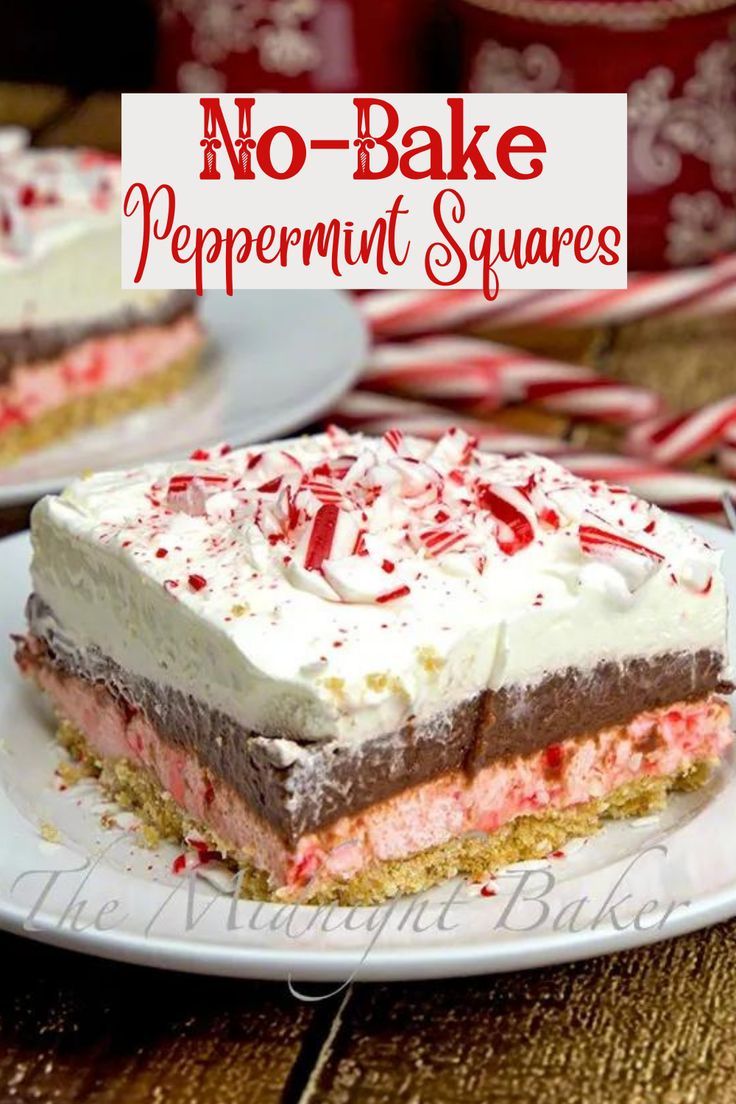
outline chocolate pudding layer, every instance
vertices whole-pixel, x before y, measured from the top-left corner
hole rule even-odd
[[[189,695],[127,672],[95,647],[81,651],[72,645],[51,611],[37,596],[30,596],[27,612],[31,637],[18,643],[19,664],[44,663],[61,673],[105,688],[129,712],[141,711],[166,743],[193,753],[214,778],[225,782],[289,844],[304,835],[412,787],[460,769],[470,775],[493,763],[524,756],[571,738],[586,739],[603,729],[628,724],[636,715],[678,702],[692,702],[730,691],[720,654],[704,649],[691,654],[670,652],[653,657],[634,657],[622,663],[603,661],[588,670],[569,668],[550,674],[535,685],[488,690],[420,724],[410,718],[402,728],[353,745],[334,740],[306,743],[249,732],[229,717]],[[555,769],[555,756],[550,756],[550,771]]]
[[[134,308],[111,316],[78,323],[27,328],[15,330],[0,330],[0,386],[8,381],[15,366],[52,361],[69,349],[89,339],[118,333],[123,334],[140,327],[156,327],[169,325],[193,311],[195,303],[194,293],[186,291],[173,291],[154,307],[147,309]]]

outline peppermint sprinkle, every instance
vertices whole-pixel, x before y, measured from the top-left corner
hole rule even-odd
[[[579,525],[579,540],[582,551],[591,554],[616,550],[632,552],[638,555],[647,557],[660,564],[665,558],[662,554],[651,548],[617,533],[607,531],[598,527],[590,525]]]
[[[333,504],[323,504],[315,515],[304,565],[307,571],[319,570],[324,560],[329,557],[339,516],[339,508]]]
[[[375,601],[379,604],[382,604],[390,602],[406,596],[410,593],[410,587],[407,585],[403,585],[390,592],[378,596]]]
[[[288,446],[236,451],[221,459],[222,446],[192,451],[189,464],[172,466],[140,491],[145,500],[139,515],[111,535],[133,540],[132,550],[160,560],[181,547],[182,533],[191,533],[180,585],[194,592],[213,586],[214,575],[187,574],[217,558],[218,588],[221,558],[229,575],[226,614],[248,580],[276,590],[284,586],[302,589],[335,604],[387,604],[415,593],[423,600],[428,589],[443,603],[464,592],[470,599],[504,583],[511,557],[521,557],[520,571],[537,569],[540,548],[548,542],[563,549],[585,586],[608,585],[618,571],[631,595],[646,583],[665,558],[656,545],[670,546],[665,522],[649,507],[622,489],[580,479],[548,459],[522,456],[505,457],[479,451],[476,440],[459,427],[431,441],[411,438],[392,428],[381,438],[362,437],[334,428],[324,435]],[[532,588],[527,605],[537,607],[554,600],[542,585]],[[687,585],[707,594],[709,574],[703,569]],[[607,571],[586,561],[606,561]]]

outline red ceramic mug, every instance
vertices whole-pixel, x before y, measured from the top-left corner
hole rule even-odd
[[[455,0],[461,28],[463,88],[475,91],[628,92],[629,148],[629,266],[638,270],[697,265],[736,247],[736,4],[719,0]]]
[[[435,11],[435,0],[159,0],[158,88],[168,91],[366,91],[399,92],[424,88],[426,78],[425,39]]]

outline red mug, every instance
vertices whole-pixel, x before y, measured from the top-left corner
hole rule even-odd
[[[158,88],[167,91],[223,92],[260,91],[324,92],[333,91],[402,92],[424,88],[427,74],[425,44],[434,13],[434,0],[159,0]]]
[[[455,0],[461,29],[462,87],[471,91],[594,92],[628,92],[629,160],[629,226],[628,249],[630,268],[640,270],[697,265],[736,248],[736,4],[722,0]]]

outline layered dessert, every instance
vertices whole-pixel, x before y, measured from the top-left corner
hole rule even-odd
[[[547,458],[485,455],[463,431],[451,429],[435,443],[390,431],[379,440],[332,428],[325,434],[240,450],[199,450],[186,462],[92,476],[37,504],[31,521],[34,551],[27,635],[18,639],[18,665],[52,698],[64,742],[115,797],[165,836],[187,839],[243,868],[245,892],[287,901],[365,903],[423,889],[455,873],[478,879],[515,860],[543,855],[600,826],[602,818],[645,814],[662,807],[669,790],[701,784],[730,743],[725,592],[717,553],[691,530],[618,486],[581,480]]]
[[[127,291],[121,290],[119,160],[91,150],[26,148],[20,135],[0,129],[0,463],[7,463],[30,449],[49,444],[83,426],[104,421],[145,404],[160,401],[183,386],[191,377],[202,347],[202,336],[190,293],[163,291]]]

